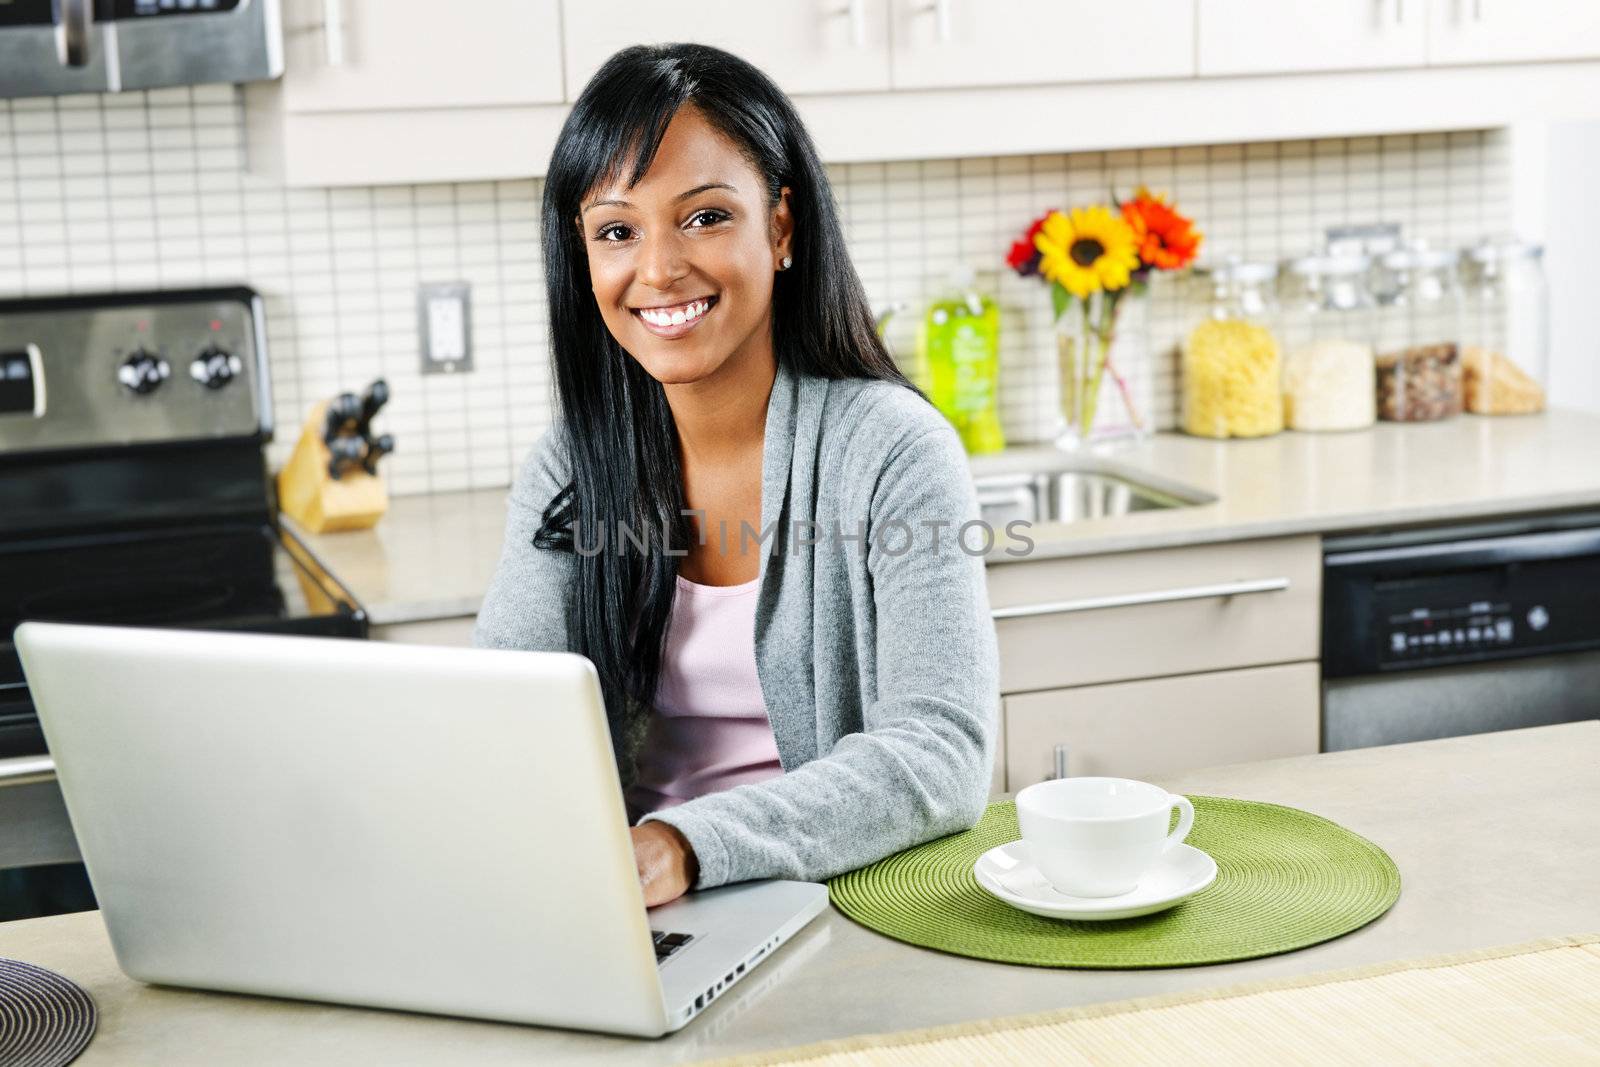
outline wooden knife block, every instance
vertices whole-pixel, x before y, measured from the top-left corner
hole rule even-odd
[[[322,438],[327,401],[314,405],[290,457],[276,478],[279,507],[307,531],[315,534],[371,528],[386,511],[388,502],[387,491],[382,479],[357,467],[335,480],[329,473],[330,452]]]

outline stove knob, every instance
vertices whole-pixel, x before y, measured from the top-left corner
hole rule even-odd
[[[117,379],[130,391],[146,395],[161,385],[171,374],[168,361],[142,348],[130,354],[118,368]]]
[[[220,349],[214,345],[210,345],[199,353],[189,367],[190,377],[211,389],[219,389],[227,385],[242,372],[243,366],[240,357]]]

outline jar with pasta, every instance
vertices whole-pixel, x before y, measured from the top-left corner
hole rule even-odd
[[[1286,269],[1292,281],[1281,320],[1284,347],[1283,394],[1285,427],[1301,431],[1336,431],[1366,428],[1375,422],[1374,357],[1374,305],[1365,281],[1372,263],[1366,255],[1311,255],[1290,261]]]
[[[1395,280],[1386,302],[1378,308],[1378,352],[1376,362],[1376,397],[1379,419],[1395,421],[1428,421],[1454,416],[1463,410],[1463,389],[1460,347],[1463,325],[1463,300],[1456,269],[1457,252],[1430,248],[1419,242],[1384,255],[1381,263]]]
[[[1181,352],[1182,426],[1190,434],[1212,438],[1257,437],[1279,433],[1283,427],[1280,350],[1274,331],[1276,309],[1273,288],[1277,275],[1276,263],[1232,261],[1209,267],[1212,295],[1207,315],[1187,333]]]

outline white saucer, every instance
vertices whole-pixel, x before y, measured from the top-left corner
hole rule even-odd
[[[973,870],[980,887],[1007,904],[1041,917],[1085,921],[1122,919],[1145,915],[1168,908],[1210,886],[1217,876],[1217,864],[1206,852],[1182,843],[1163,856],[1132,891],[1117,896],[1094,898],[1071,896],[1056,890],[1029,860],[1026,843],[1019,840],[987,850],[977,861]]]

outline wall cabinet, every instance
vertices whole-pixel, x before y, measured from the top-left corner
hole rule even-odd
[[[685,9],[642,0],[610,0],[606,3],[568,2],[564,6],[563,34],[566,60],[566,100],[574,100],[601,64],[618,49],[642,42],[696,41],[729,50],[757,65],[788,94],[882,91],[890,88],[888,0],[842,0],[838,3],[750,3],[745,0],[697,0],[688,18]]]
[[[892,76],[894,89],[934,89],[1183,77],[1194,74],[1194,10],[1191,4],[1160,0],[1122,0],[1113,6],[1093,0],[894,0],[889,29],[893,43]]]
[[[1591,0],[1429,0],[1429,62],[1435,64],[1462,64],[1600,58],[1600,5]]]
[[[1197,0],[1196,55],[1198,75],[1213,76],[1414,67],[1426,64],[1428,15],[1426,0],[1321,0],[1314,4],[1283,3],[1279,0]]]
[[[827,162],[1029,153],[1502,126],[1528,114],[1600,115],[1593,68],[1536,61],[1600,58],[1600,5],[1589,0],[1322,0],[1315,4],[1262,0],[784,0],[761,4],[700,0],[676,10],[638,0],[477,0],[446,17],[421,0],[286,0],[284,77],[245,86],[248,166],[294,187],[488,180],[542,176],[573,98],[614,51],[640,41],[698,40],[749,58],[793,97]]]

